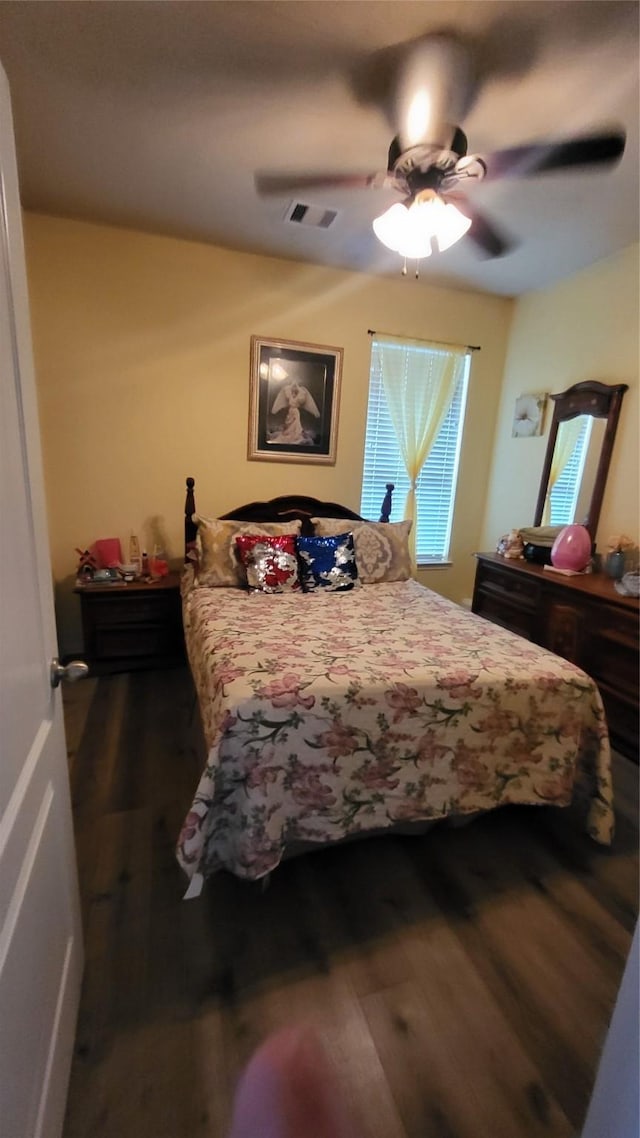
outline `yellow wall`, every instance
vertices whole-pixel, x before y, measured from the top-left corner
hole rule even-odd
[[[474,569],[472,551],[478,548],[513,301],[474,293],[435,288],[408,278],[384,279],[229,251],[205,245],[26,213],[24,223],[49,515],[50,537],[62,652],[78,649],[81,643],[76,599],[71,594],[77,547],[102,537],[119,536],[125,543],[132,529],[147,546],[158,529],[172,559],[181,557],[184,477],[196,477],[196,502],[203,513],[219,514],[250,500],[292,492],[311,494],[359,508],[370,351],[368,329],[481,346],[473,358],[452,548],[452,568],[421,571],[421,580],[456,600],[471,594]],[[251,334],[342,346],[344,355],[337,463],[333,468],[246,460],[249,386],[249,347]]]
[[[576,383],[594,378],[608,384],[627,383],[630,389],[624,396],[596,541],[602,553],[611,534],[624,531],[637,540],[639,535],[638,472],[639,257],[640,248],[637,244],[546,291],[527,294],[517,301],[511,331],[501,404],[493,442],[494,462],[488,489],[482,543],[485,549],[493,549],[500,536],[511,528],[532,525],[552,412],[550,401],[547,408],[544,436],[535,438],[511,438],[511,427],[516,396],[529,392],[559,392]]]

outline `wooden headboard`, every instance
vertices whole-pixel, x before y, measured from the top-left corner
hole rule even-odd
[[[222,520],[235,520],[241,522],[284,522],[298,519],[302,521],[302,533],[312,534],[313,530],[310,519],[314,517],[335,517],[347,520],[366,520],[354,511],[338,503],[323,501],[310,496],[294,495],[284,495],[265,501],[252,502],[238,507],[220,516]],[[185,561],[196,539],[197,527],[191,518],[196,511],[194,490],[195,480],[190,476],[186,481],[185,520]],[[391,512],[394,484],[387,483],[379,520],[388,523]]]

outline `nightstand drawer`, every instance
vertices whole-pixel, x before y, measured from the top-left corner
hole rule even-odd
[[[166,592],[148,595],[138,594],[111,596],[88,596],[87,601],[92,613],[93,624],[97,628],[109,628],[114,625],[134,625],[161,622],[174,610],[176,603],[175,595]]]
[[[98,627],[94,629],[91,655],[101,660],[130,659],[140,659],[145,657],[173,655],[180,649],[179,629],[163,624],[146,624],[138,626],[117,625]]]

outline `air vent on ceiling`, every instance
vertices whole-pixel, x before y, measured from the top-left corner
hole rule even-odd
[[[297,202],[291,202],[285,214],[285,221],[312,227],[327,229],[335,221],[338,211],[333,209],[327,209],[323,207]]]

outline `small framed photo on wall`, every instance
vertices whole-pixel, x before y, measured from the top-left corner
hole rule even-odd
[[[294,341],[270,340],[253,335],[251,342],[249,429],[248,458],[254,460],[325,464],[334,465],[336,460],[339,400],[343,349]]]
[[[547,393],[534,393],[520,395],[516,400],[512,430],[512,437],[529,437],[540,436],[543,431],[544,412],[547,399]]]

